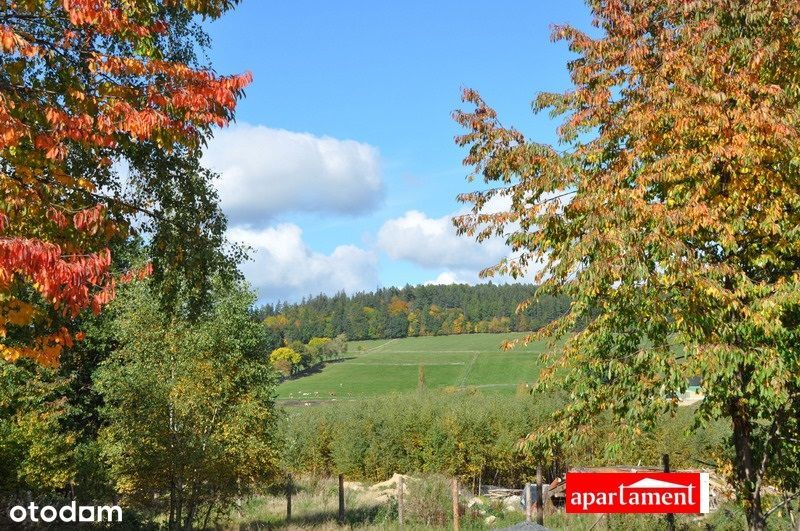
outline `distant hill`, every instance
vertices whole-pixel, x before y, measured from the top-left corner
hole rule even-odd
[[[276,342],[307,341],[314,337],[334,337],[344,333],[349,340],[378,339],[475,333],[499,333],[537,330],[565,313],[569,307],[569,300],[563,297],[546,296],[520,313],[516,312],[518,305],[535,294],[536,286],[525,284],[495,284],[489,283],[472,286],[464,284],[407,286],[403,288],[388,288],[348,295],[342,293],[332,296],[321,295],[293,304],[268,305],[261,308],[262,315]]]

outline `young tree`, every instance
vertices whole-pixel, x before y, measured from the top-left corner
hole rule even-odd
[[[43,368],[28,359],[14,365],[0,360],[0,501],[11,506],[29,493],[51,492],[64,487],[75,478],[75,462],[72,450],[75,433],[63,427],[68,415],[68,410],[62,398],[66,384],[52,368]],[[1,515],[0,526],[13,526],[12,522],[6,520],[6,515]]]
[[[45,364],[55,364],[64,346],[75,339],[66,322],[88,307],[96,312],[114,297],[115,285],[111,272],[110,244],[128,235],[134,215],[150,237],[155,276],[171,297],[184,288],[200,301],[208,291],[207,272],[224,262],[218,253],[226,223],[218,208],[209,173],[198,166],[199,150],[212,129],[231,120],[235,103],[250,79],[249,75],[221,77],[199,64],[195,52],[208,41],[193,16],[216,17],[237,2],[230,0],[188,0],[169,2],[150,0],[41,0],[0,3],[0,187],[0,354],[7,361],[27,356]]]
[[[289,376],[293,373],[294,367],[300,363],[302,358],[301,354],[291,347],[280,347],[274,350],[273,350],[269,357],[270,363],[280,372],[285,376]]]
[[[347,353],[348,347],[347,336],[344,334],[339,334],[328,342],[325,347],[329,357],[336,360],[341,359],[343,354]]]
[[[471,89],[463,96],[475,109],[454,116],[469,132],[456,140],[471,149],[464,162],[476,167],[476,175],[495,187],[461,195],[460,200],[472,204],[472,212],[455,220],[460,232],[482,239],[503,233],[516,256],[485,271],[520,276],[534,268],[542,287],[537,294],[565,294],[573,301],[569,314],[547,327],[541,335],[568,336],[564,349],[553,357],[540,387],[557,386],[570,392],[569,404],[559,412],[552,432],[530,439],[540,451],[586,432],[579,428],[601,413],[610,413],[632,432],[652,427],[660,411],[673,411],[689,377],[700,374],[705,397],[697,413],[699,423],[722,417],[731,421],[734,484],[752,530],[766,526],[760,490],[768,479],[797,488],[800,432],[800,174],[800,4],[792,0],[644,0],[588,1],[600,33],[596,38],[567,25],[554,28],[554,38],[567,40],[577,58],[568,64],[574,88],[564,94],[541,94],[533,106],[566,117],[559,131],[562,148],[531,142],[515,129],[502,127],[494,111]],[[510,205],[505,211],[486,212],[484,208],[489,200]]]
[[[264,356],[265,330],[250,312],[255,297],[240,285],[215,287],[213,307],[192,321],[165,314],[144,283],[140,282],[126,287],[124,296],[115,301],[119,314],[116,325],[120,347],[95,373],[95,384],[105,403],[102,411],[105,427],[101,430],[99,440],[117,489],[128,505],[168,515],[170,529],[191,529],[193,525],[207,526],[213,511],[226,509],[233,500],[261,488],[276,475],[278,449],[276,439],[277,413],[274,406],[275,375]]]
[[[328,358],[330,354],[329,344],[331,343],[331,338],[313,337],[306,346],[305,350],[309,360],[309,365],[312,366],[322,362]]]

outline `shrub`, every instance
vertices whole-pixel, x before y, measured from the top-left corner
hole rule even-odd
[[[301,356],[295,349],[288,347],[281,347],[272,351],[270,355],[270,363],[279,371],[286,376],[290,375],[294,366],[301,361]]]
[[[519,447],[519,441],[529,433],[539,431],[549,419],[549,414],[563,401],[557,396],[528,395],[506,397],[434,392],[411,393],[290,410],[286,425],[287,454],[284,459],[291,470],[321,475],[341,473],[354,480],[380,481],[396,472],[415,475],[433,473],[459,477],[466,483],[517,485],[534,479],[536,463]],[[613,452],[600,451],[615,437],[617,427],[609,422],[603,422],[555,455],[559,459],[545,470],[546,479],[557,474],[567,466],[596,466],[618,464],[659,465],[662,453],[670,453],[674,469],[698,467],[696,459],[709,460],[728,433],[724,426],[714,425],[687,436],[692,420],[691,411],[682,408],[675,418],[665,417],[655,432],[617,446]]]

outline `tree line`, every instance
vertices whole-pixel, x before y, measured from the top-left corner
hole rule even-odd
[[[520,304],[536,296],[536,286],[528,284],[497,284],[489,283],[472,286],[464,284],[444,285],[425,285],[383,288],[372,292],[362,292],[351,295],[340,293],[332,296],[320,295],[294,303],[267,304],[260,309],[265,324],[276,344],[298,341],[306,343],[315,337],[335,337],[343,334],[350,340],[377,339],[475,333],[499,333],[537,330],[566,313],[569,308],[569,299],[563,296],[543,296],[534,303],[519,311]]]

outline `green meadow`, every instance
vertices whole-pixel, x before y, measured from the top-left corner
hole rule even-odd
[[[278,398],[284,400],[334,400],[367,397],[417,389],[419,365],[424,366],[426,387],[430,389],[457,388],[477,388],[483,393],[514,394],[517,384],[535,382],[541,367],[540,357],[547,347],[546,343],[538,342],[504,351],[500,348],[503,341],[524,335],[523,334],[475,334],[448,336],[414,337],[386,340],[374,340],[351,342],[343,360],[328,364],[307,375],[299,375],[282,383],[278,389]]]

